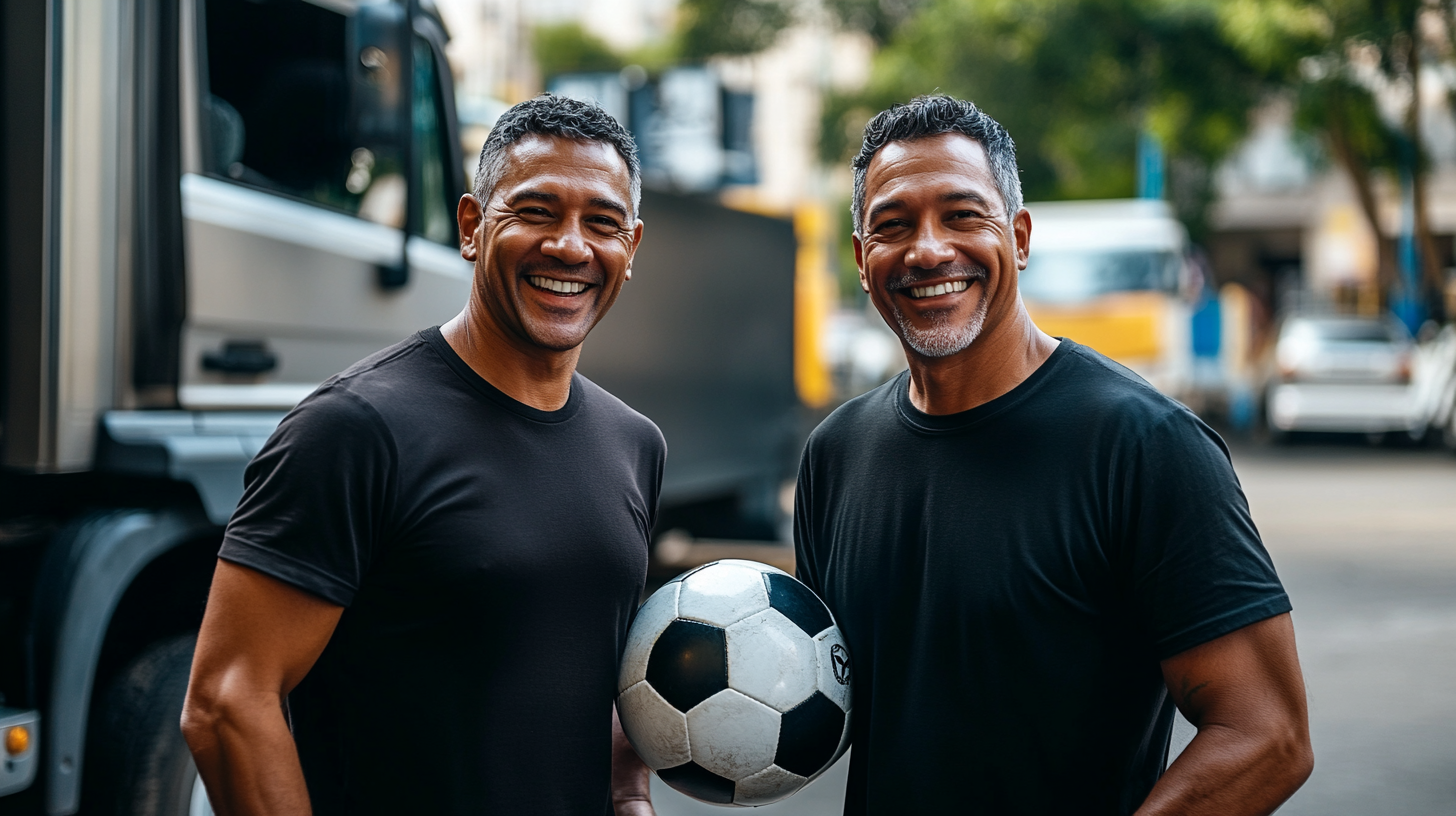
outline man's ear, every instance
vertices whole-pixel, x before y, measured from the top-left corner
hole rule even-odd
[[[459,230],[460,244],[460,255],[466,260],[474,262],[477,257],[475,234],[483,220],[483,208],[480,202],[471,194],[466,194],[461,197],[457,207],[457,222]]]
[[[857,232],[852,234],[851,238],[855,257],[855,261],[859,271],[859,279],[862,290],[867,293],[870,291],[867,277],[865,271],[865,267],[863,255],[863,244],[860,236]]]
[[[632,234],[632,241],[631,248],[629,252],[628,262],[625,279],[630,281],[632,270],[631,264],[635,257],[635,253],[640,245],[644,231],[644,222],[638,218],[635,224]]]
[[[1018,270],[1024,270],[1028,264],[1032,226],[1031,217],[1028,210],[1022,207],[1013,219],[1012,226],[1016,244],[1016,261]]]

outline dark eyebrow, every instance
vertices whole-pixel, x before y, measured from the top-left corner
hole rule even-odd
[[[533,200],[548,203],[557,203],[561,200],[559,195],[541,190],[527,189],[519,192],[512,196],[507,203],[513,207],[524,201]],[[610,210],[618,215],[625,221],[628,217],[628,211],[622,204],[610,199],[599,197],[594,197],[589,200],[590,205]]]
[[[613,200],[599,197],[593,197],[589,203],[594,206],[610,210],[616,213],[625,221],[629,215],[627,209],[621,204]]]
[[[518,192],[509,199],[507,203],[513,206],[527,200],[535,200],[550,203],[554,203],[559,202],[560,198],[558,195],[540,190],[530,189],[526,189]]]
[[[991,206],[990,202],[983,196],[975,192],[967,190],[957,190],[940,195],[940,201],[945,203],[954,202],[971,202],[979,205],[989,210]],[[872,223],[881,215],[887,211],[904,206],[900,199],[892,199],[875,205],[870,211],[866,219],[866,223]]]
[[[875,205],[870,211],[866,219],[866,224],[871,224],[880,216],[884,213],[890,210],[902,207],[904,203],[898,199],[891,199]]]
[[[991,205],[984,197],[975,192],[961,190],[963,191],[955,191],[943,194],[939,199],[943,202],[948,202],[969,201],[980,205],[990,210]]]

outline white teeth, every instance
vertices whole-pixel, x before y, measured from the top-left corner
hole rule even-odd
[[[564,294],[577,294],[587,289],[587,283],[562,281],[539,276],[528,276],[528,280],[533,286]]]
[[[970,282],[963,280],[957,280],[949,283],[923,287],[914,287],[910,289],[911,298],[924,298],[963,291],[968,288]]]

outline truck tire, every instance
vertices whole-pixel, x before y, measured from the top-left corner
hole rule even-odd
[[[85,779],[87,794],[85,814],[100,816],[211,816],[212,812],[179,725],[197,636],[190,634],[152,643],[110,682],[95,713],[97,720],[92,730]]]

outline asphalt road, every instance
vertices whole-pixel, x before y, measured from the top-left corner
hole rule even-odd
[[[1307,785],[1279,812],[1288,816],[1433,816],[1456,813],[1456,543],[1456,457],[1435,450],[1394,450],[1326,437],[1277,447],[1235,446],[1235,463],[1257,522],[1293,600],[1297,637],[1309,692],[1316,770]],[[780,816],[840,813],[848,758],[792,799],[755,811]],[[722,808],[696,803],[653,779],[654,799],[660,816],[722,814]],[[1175,747],[1191,736],[1191,725],[1175,732]]]

